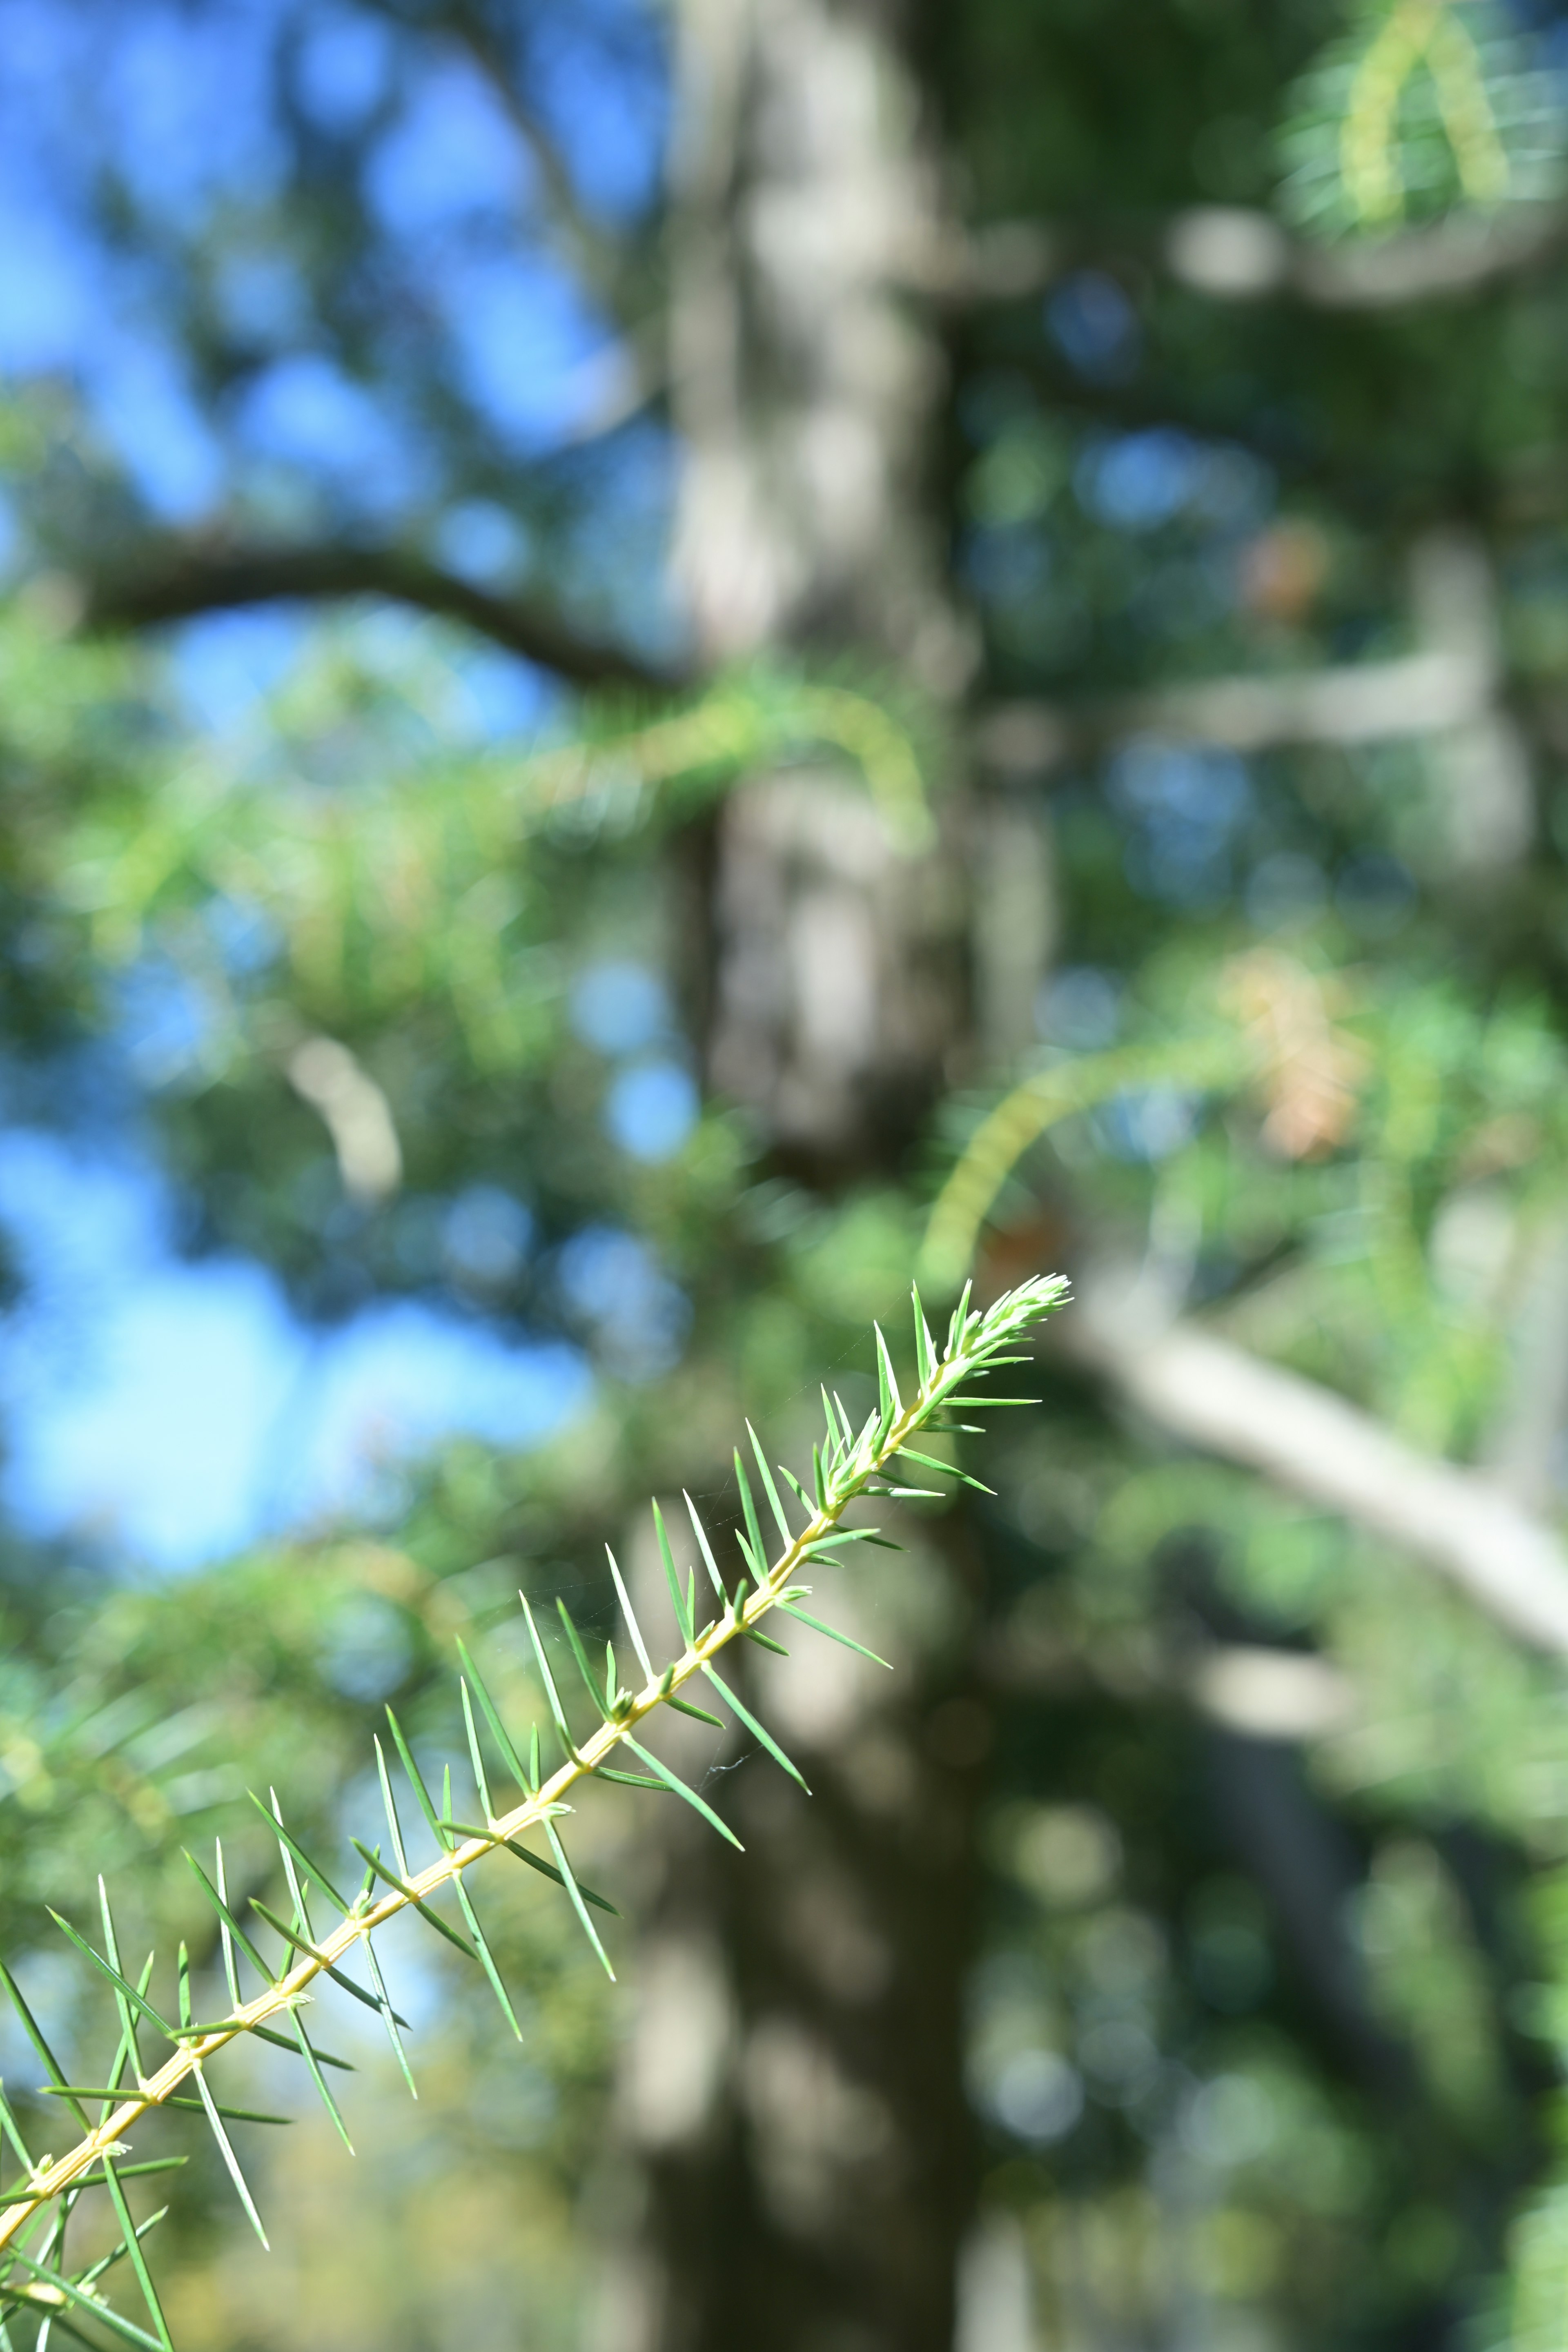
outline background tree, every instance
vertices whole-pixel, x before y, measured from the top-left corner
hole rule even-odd
[[[1563,1793],[1552,1660],[1568,1638],[1568,1568],[1552,1524],[1563,1402],[1558,792],[1560,119],[1551,10],[984,6],[611,9],[114,10],[80,4],[17,18],[0,99],[39,191],[8,314],[16,585],[6,614],[7,1014],[21,1113],[46,1137],[142,1119],[188,1204],[183,1246],[218,1276],[237,1253],[277,1269],[327,1347],[409,1310],[549,1371],[579,1416],[532,1453],[481,1412],[374,1530],[162,1595],[18,1554],[14,1940],[56,1888],[110,1810],[150,1904],[181,1906],[153,1866],[225,1746],[217,1722],[164,1763],[127,1700],[250,1691],[247,1759],[277,1750],[330,1832],[339,1738],[385,1693],[416,1706],[454,1612],[490,1623],[497,1557],[612,1618],[595,1560],[644,1486],[719,1488],[734,1402],[779,1412],[923,1261],[936,1282],[1067,1262],[1083,1296],[985,1505],[921,1523],[910,1564],[860,1603],[907,1666],[898,1698],[783,1685],[819,1797],[795,1810],[749,1771],[715,1782],[753,1848],[750,1874],[666,1838],[626,1857],[647,1941],[616,2116],[625,2162],[594,2164],[605,2031],[520,1919],[569,2099],[518,2164],[522,2210],[578,2199],[585,2231],[623,2250],[598,2326],[619,2341],[898,2344],[1009,2343],[1458,2344],[1513,2284],[1512,2341],[1551,2340],[1563,2226],[1547,2183]],[[379,2341],[454,2327],[572,2340],[570,2264],[538,2248],[557,2306],[521,2323],[451,2295],[378,2308]],[[43,299],[42,221],[100,301],[89,331]],[[11,1191],[24,1315],[53,1265]],[[235,653],[275,669],[264,696],[223,695]]]

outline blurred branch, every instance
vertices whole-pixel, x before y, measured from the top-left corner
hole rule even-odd
[[[1568,1220],[1554,1209],[1530,1237],[1521,1265],[1513,1324],[1510,1370],[1500,1412],[1484,1448],[1489,1475],[1524,1508],[1545,1507],[1556,1485],[1561,1432],[1568,1422]]]
[[[565,443],[569,447],[610,433],[641,411],[664,389],[669,378],[664,320],[658,307],[648,308],[647,257],[639,241],[608,234],[583,207],[566,154],[526,97],[502,43],[478,11],[466,6],[455,12],[444,29],[486,81],[534,162],[543,191],[547,221],[568,265],[616,314],[622,331],[616,341],[615,364],[603,394]],[[618,319],[623,295],[631,291],[643,315],[636,326]]]
[[[1079,1363],[1107,1378],[1126,1402],[1175,1437],[1267,1475],[1310,1502],[1346,1517],[1447,1578],[1508,1631],[1543,1650],[1568,1655],[1568,1550],[1556,1531],[1478,1473],[1417,1452],[1346,1399],[1301,1377],[1270,1365],[1210,1331],[1174,1323],[1161,1328],[1092,1286],[1060,1329],[1060,1343]]]
[[[548,220],[558,236],[566,261],[599,296],[609,299],[627,278],[626,239],[607,235],[583,209],[565,152],[526,99],[503,44],[476,8],[463,6],[451,11],[443,30],[483,77],[534,163],[542,187]]]
[[[1169,372],[1157,379],[1145,370],[1128,382],[1089,381],[1044,339],[1032,337],[1005,349],[1001,364],[1029,380],[1051,412],[1115,434],[1173,428],[1199,441],[1228,443],[1253,455],[1285,484],[1329,498],[1366,526],[1400,534],[1442,526],[1460,518],[1501,528],[1561,522],[1568,507],[1568,475],[1554,446],[1521,448],[1462,466],[1412,468],[1394,410],[1384,410],[1385,432],[1332,436],[1331,419],[1292,402],[1261,401],[1237,379],[1223,373],[1178,383]]]
[[[1089,704],[1061,707],[1031,699],[999,705],[980,721],[981,757],[1000,772],[1038,774],[1138,734],[1205,742],[1248,754],[1287,744],[1359,744],[1403,737],[1434,738],[1434,765],[1441,788],[1446,841],[1451,866],[1473,878],[1515,867],[1529,848],[1535,828],[1534,792],[1523,740],[1504,694],[1507,682],[1491,558],[1477,533],[1451,529],[1421,533],[1409,552],[1412,619],[1420,651],[1393,659],[1280,675],[1222,677]]]
[[[913,251],[907,257],[906,281],[921,292],[958,305],[1019,299],[1043,292],[1079,268],[1159,267],[1179,283],[1213,299],[1243,301],[1284,298],[1321,310],[1373,311],[1461,298],[1544,267],[1568,248],[1568,207],[1519,205],[1487,217],[1461,216],[1439,226],[1330,247],[1294,238],[1269,215],[1260,210],[1223,206],[1191,206],[1155,223],[1113,227],[1008,222]]]
[[[397,1190],[403,1179],[403,1155],[395,1123],[386,1095],[343,1045],[329,1036],[308,1036],[290,1053],[285,1067],[292,1088],[320,1114],[332,1142],[345,1194],[359,1206],[376,1206]]]
[[[1300,414],[1262,404],[1226,378],[1206,379],[1193,387],[1177,387],[1173,380],[1091,381],[1079,373],[1047,341],[1037,338],[1006,353],[1006,367],[1026,377],[1053,411],[1117,433],[1174,428],[1198,440],[1228,443],[1249,452],[1285,482],[1333,498],[1356,516],[1387,521],[1396,506],[1403,514],[1413,503],[1404,479],[1368,447],[1334,447],[1322,438],[1315,425],[1308,430]],[[1456,500],[1441,480],[1420,485],[1420,512],[1443,511]]]
[[[978,737],[982,757],[995,769],[1017,773],[1048,771],[1133,734],[1157,735],[1204,741],[1249,752],[1288,743],[1358,743],[1439,731],[1473,720],[1489,709],[1496,685],[1491,666],[1447,651],[1430,651],[1384,661],[1331,667],[1296,675],[1219,677],[1163,689],[1076,704],[1023,698],[996,705],[982,719]]]
[[[552,614],[502,598],[416,557],[395,550],[323,546],[209,552],[183,550],[160,562],[156,557],[87,583],[83,626],[95,632],[139,628],[279,599],[313,600],[369,595],[391,599],[465,624],[506,650],[578,686],[668,692],[683,681],[621,648],[579,635]]]

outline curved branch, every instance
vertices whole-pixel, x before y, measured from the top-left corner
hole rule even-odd
[[[1568,245],[1568,207],[1542,204],[1330,247],[1290,236],[1272,215],[1258,209],[1216,205],[1186,207],[1158,222],[1118,227],[1019,221],[996,223],[968,236],[909,257],[905,275],[914,289],[959,306],[1019,299],[1046,290],[1074,270],[1089,265],[1157,267],[1194,292],[1227,301],[1290,300],[1319,310],[1376,312],[1463,298],[1522,277],[1559,257]]]
[[[1091,1288],[1060,1342],[1075,1360],[1108,1379],[1128,1403],[1180,1439],[1267,1476],[1310,1502],[1352,1520],[1448,1579],[1508,1632],[1546,1653],[1568,1656],[1568,1554],[1560,1533],[1479,1472],[1420,1453],[1342,1395],[1267,1362],[1212,1331],[1178,1323],[1156,1329]]]
[[[666,693],[685,683],[679,674],[659,668],[621,647],[580,636],[552,613],[499,596],[416,556],[391,549],[303,545],[209,552],[184,550],[89,581],[82,626],[92,632],[139,629],[216,611],[284,599],[325,600],[369,595],[391,599],[464,624],[506,650],[580,687]]]

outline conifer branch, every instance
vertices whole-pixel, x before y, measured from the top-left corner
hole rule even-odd
[[[918,1259],[920,1277],[939,1296],[955,1290],[973,1261],[984,1228],[1023,1155],[1055,1125],[1117,1097],[1156,1086],[1227,1094],[1248,1083],[1260,1089],[1266,1111],[1262,1139],[1288,1160],[1309,1158],[1342,1141],[1369,1068],[1365,1049],[1342,1024],[1342,993],[1303,961],[1266,947],[1235,957],[1222,968],[1214,1010],[1224,1020],[1161,1039],[1048,1062],[1009,1090],[977,1124],[947,1175],[932,1206]]]
[[[121,2025],[119,2052],[101,2085],[85,2090],[68,2081],[10,1973],[0,1973],[56,2095],[87,2128],[67,2155],[34,2161],[0,2089],[0,2126],[26,2176],[0,2192],[0,2342],[6,2316],[83,2309],[121,2339],[167,2352],[169,2338],[140,2246],[117,2184],[140,2167],[117,2168],[138,2120],[161,2106],[204,2111],[254,2229],[266,2237],[224,2120],[279,2121],[218,2103],[205,2075],[207,2063],[248,2034],[303,2056],[340,2134],[348,2138],[321,2067],[345,2063],[311,2046],[299,2011],[327,1976],[380,2014],[406,2074],[406,2063],[371,1938],[402,1911],[415,1909],[482,1969],[515,2032],[515,2020],[465,1885],[466,1873],[495,1853],[508,1852],[563,1886],[605,1968],[614,1973],[588,1911],[615,1907],[576,1880],[559,1832],[572,1793],[595,1775],[675,1792],[731,1843],[740,1843],[722,1819],[643,1742],[647,1725],[665,1707],[717,1721],[680,1694],[698,1677],[796,1780],[795,1765],[713,1669],[719,1653],[742,1637],[778,1648],[759,1625],[775,1611],[871,1658],[874,1654],[801,1606],[813,1595],[799,1572],[882,1539],[878,1530],[840,1525],[849,1503],[867,1496],[941,1496],[942,1489],[905,1485],[899,1463],[945,1469],[910,1443],[943,1408],[988,1402],[962,1390],[988,1369],[1018,1360],[1014,1343],[1067,1300],[1064,1277],[1032,1279],[980,1312],[963,1293],[939,1352],[914,1294],[916,1388],[904,1402],[885,1338],[876,1330],[879,1402],[856,1433],[837,1397],[825,1397],[826,1440],[813,1450],[813,1489],[782,1472],[806,1517],[796,1530],[755,1432],[747,1431],[780,1548],[769,1561],[750,1480],[735,1456],[745,1533],[736,1533],[748,1577],[728,1590],[694,1508],[688,1504],[719,1614],[702,1623],[694,1570],[683,1589],[658,1507],[655,1523],[683,1647],[657,1675],[617,1569],[610,1564],[645,1681],[635,1693],[620,1685],[610,1644],[602,1680],[563,1609],[567,1642],[599,1720],[579,1741],[524,1599],[523,1603],[563,1761],[545,1775],[535,1726],[525,1761],[466,1651],[463,1704],[483,1826],[453,1819],[449,1775],[437,1810],[400,1727],[388,1710],[394,1748],[439,1853],[419,1871],[409,1864],[385,1750],[375,1743],[392,1856],[355,1838],[366,1875],[357,1895],[342,1895],[285,1827],[275,1798],[264,1813],[278,1843],[293,1918],[251,1905],[284,1943],[287,1964],[275,1974],[230,1908],[219,1848],[215,1879],[192,1864],[219,1925],[231,2011],[213,2023],[192,2021],[189,1965],[181,1946],[176,2022],[150,2000],[151,1958],[135,1983],[121,1971],[106,1892],[100,1895],[105,1953],[56,1915],[64,1934],[113,1988]],[[103,2300],[96,2267],[73,2277],[63,2268],[63,2220],[85,2188],[109,2186],[153,2332],[134,2324]],[[493,1811],[469,1685],[502,1760],[523,1791],[520,1803]],[[137,2033],[161,2035],[173,2053],[152,2074],[142,2074]],[[312,1885],[341,1916],[329,1933],[318,1934],[306,1904]],[[263,1977],[262,1990],[241,2000],[237,1953]],[[467,1935],[431,1906],[447,1893],[457,1896]],[[612,1768],[623,1748],[645,1769],[634,1776]],[[542,1832],[553,1859],[533,1853],[522,1841]],[[83,2100],[102,2101],[100,2121],[89,2122]],[[348,1964],[362,1968],[374,1991],[357,1981]]]

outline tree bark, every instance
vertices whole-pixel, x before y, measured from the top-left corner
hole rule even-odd
[[[663,1808],[622,2106],[642,2175],[640,2239],[605,2330],[647,2351],[948,2352],[974,2168],[963,2079],[962,2005],[972,1903],[973,1820],[987,1723],[966,1682],[964,1631],[982,1576],[957,1513],[919,1534],[900,1574],[891,1677],[825,1649],[755,1679],[762,1704],[814,1788],[809,1801],[760,1755],[716,1790],[748,1847],[742,1861]],[[701,659],[831,657],[911,676],[929,697],[952,696],[965,676],[965,638],[947,605],[923,489],[941,360],[896,289],[932,203],[913,83],[900,58],[892,14],[871,0],[683,0],[679,17],[672,374],[686,467],[674,557]],[[748,1106],[773,1166],[827,1193],[892,1172],[968,1047],[967,853],[974,821],[955,812],[944,850],[912,859],[893,842],[857,779],[820,768],[753,776],[722,805],[705,853],[706,1058],[714,1089]]]

